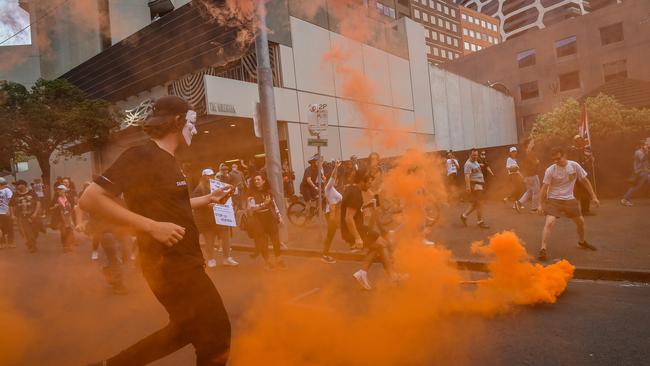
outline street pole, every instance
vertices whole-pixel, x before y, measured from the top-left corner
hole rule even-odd
[[[276,203],[283,219],[286,219],[286,211],[283,188],[283,184],[281,168],[281,159],[275,105],[273,83],[273,77],[270,62],[268,43],[268,34],[266,24],[266,16],[265,1],[258,1],[257,10],[257,14],[259,21],[259,28],[255,43],[257,67],[257,75],[260,105],[260,119],[265,150],[266,172],[268,181],[271,188],[274,200]]]

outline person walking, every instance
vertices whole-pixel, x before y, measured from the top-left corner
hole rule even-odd
[[[557,147],[552,149],[551,155],[554,163],[546,169],[541,190],[539,206],[542,214],[546,216],[542,237],[541,248],[538,255],[540,261],[548,260],[547,246],[549,237],[557,219],[564,216],[573,220],[576,226],[579,239],[578,247],[582,249],[595,250],[597,248],[585,241],[585,222],[579,204],[574,195],[574,189],[577,180],[584,185],[594,203],[599,207],[600,203],[587,177],[587,173],[577,162],[567,159],[565,148]]]
[[[60,231],[60,238],[64,253],[70,253],[75,243],[74,228],[75,228],[74,213],[74,206],[69,195],[69,190],[66,185],[60,184],[62,185],[57,186],[54,199],[50,208],[51,216],[51,228]]]
[[[248,191],[247,205],[250,215],[251,221],[248,223],[253,226],[252,230],[256,249],[262,256],[265,262],[267,269],[271,270],[276,268],[285,269],[287,264],[281,259],[281,246],[279,236],[279,227],[283,222],[281,215],[273,199],[270,187],[264,174],[259,172],[253,176],[253,187]],[[268,251],[268,241],[270,240],[274,250],[275,261],[271,261]]]
[[[13,191],[9,188],[5,179],[0,176],[0,228],[2,235],[0,238],[0,249],[7,247],[8,248],[15,248],[16,246],[14,240],[14,232],[12,216],[10,205],[11,200],[13,196]]]
[[[15,184],[16,190],[10,203],[11,208],[17,220],[18,228],[26,243],[29,252],[33,253],[37,252],[37,241],[39,230],[39,223],[41,207],[41,203],[36,194],[27,188],[27,182],[23,180],[18,180]]]
[[[487,191],[491,184],[491,180],[495,175],[491,168],[487,157],[487,153],[485,150],[481,150],[480,152],[478,161],[485,181],[484,188],[484,195]]]
[[[458,161],[454,155],[452,149],[447,152],[445,164],[447,175],[447,187],[450,193],[450,197],[456,197],[456,190],[458,179],[458,175],[460,170],[460,166]]]
[[[526,190],[519,199],[519,205],[522,209],[525,203],[529,200],[531,201],[531,213],[537,213],[539,200],[540,184],[538,173],[540,162],[536,155],[533,153],[534,143],[532,139],[528,144],[521,168],[521,173],[523,177],[523,182],[525,186]]]
[[[300,186],[300,192],[305,202],[308,216],[311,217],[317,214],[318,207],[319,190],[321,191],[324,179],[322,171],[319,172],[318,165],[318,159],[320,159],[319,155],[314,155],[308,159],[309,166],[305,169]]]
[[[509,148],[509,155],[506,161],[506,169],[508,173],[509,182],[510,188],[510,195],[504,199],[504,201],[511,200],[513,201],[513,208],[519,213],[524,207],[520,204],[519,199],[521,195],[522,188],[522,177],[517,159],[518,152],[517,147],[513,146]]]
[[[149,364],[190,344],[194,345],[197,365],[225,366],[229,357],[231,328],[229,318],[220,295],[205,271],[204,261],[199,242],[199,235],[191,209],[224,201],[232,192],[229,187],[216,190],[206,196],[190,198],[187,181],[176,159],[177,152],[189,146],[195,133],[196,115],[185,100],[176,96],[164,96],[154,101],[151,115],[143,122],[143,130],[152,138],[144,144],[127,149],[113,164],[86,189],[80,201],[82,209],[118,225],[128,226],[137,232],[140,268],[149,286],[169,315],[169,324],[107,360],[93,364],[113,366]],[[126,208],[115,201],[120,194],[124,196]]]
[[[647,140],[644,140],[634,154],[633,166],[634,174],[634,185],[628,189],[620,202],[622,205],[630,207],[634,205],[631,201],[632,195],[646,184],[650,183],[650,146]]]
[[[222,263],[225,266],[237,266],[240,264],[231,256],[231,228],[227,226],[216,224],[212,205],[199,207],[194,209],[194,218],[200,233],[203,235],[205,242],[207,255],[208,259],[207,264],[207,268],[213,268],[217,266],[217,262],[215,256],[216,247],[215,246],[215,240],[219,239],[221,243],[222,254],[223,258]],[[210,194],[210,180],[214,175],[213,169],[207,168],[202,171],[201,180],[192,193],[192,197],[201,197]]]
[[[339,225],[340,215],[340,203],[343,197],[336,188],[336,185],[338,177],[338,172],[341,165],[341,161],[336,161],[333,168],[324,190],[326,201],[326,207],[325,212],[327,224],[327,234],[324,243],[324,248],[321,260],[325,263],[332,264],[337,262],[330,254],[331,245]]]
[[[239,170],[239,166],[236,162],[231,165],[230,178],[231,184],[234,188],[233,199],[234,206],[236,209],[240,209],[242,204],[241,199],[242,201],[242,194],[244,186],[245,177],[243,172]]]
[[[367,253],[364,259],[362,268],[355,272],[353,276],[362,288],[366,290],[371,290],[372,286],[368,277],[368,272],[373,262],[377,260],[383,265],[384,269],[391,279],[397,279],[392,267],[392,261],[390,256],[389,243],[385,237],[380,237],[379,233],[364,225],[363,220],[363,210],[368,207],[375,204],[371,202],[364,204],[363,197],[363,191],[367,191],[370,187],[371,183],[371,178],[364,169],[359,169],[355,175],[353,183],[347,186],[343,194],[341,205],[341,236],[348,244],[357,249],[366,249]]]
[[[470,205],[466,211],[460,215],[460,219],[463,225],[467,228],[467,220],[470,214],[475,211],[477,216],[477,225],[479,228],[488,229],[489,227],[484,220],[482,211],[484,198],[484,190],[485,180],[479,163],[478,162],[478,150],[473,148],[468,159],[464,165],[465,187]]]

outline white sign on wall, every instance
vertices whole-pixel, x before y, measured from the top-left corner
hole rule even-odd
[[[328,124],[328,113],[327,104],[310,104],[308,107],[308,114],[307,116],[309,133],[313,136],[319,135],[321,136],[325,134],[327,130]]]

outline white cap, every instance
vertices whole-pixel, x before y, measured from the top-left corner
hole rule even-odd
[[[6,178],[0,177],[0,184],[5,184],[7,183],[5,179]]]
[[[212,176],[214,175],[214,171],[212,169],[208,168],[207,168],[202,171],[202,176]]]
[[[56,187],[57,190],[61,190],[68,191],[68,188],[64,185],[62,184]]]
[[[509,151],[512,152],[517,152],[517,148],[515,146],[511,146],[513,147],[510,147]]]

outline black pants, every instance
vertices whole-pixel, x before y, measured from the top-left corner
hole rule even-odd
[[[24,238],[26,242],[27,247],[32,251],[36,249],[36,242],[38,235],[39,230],[37,224],[29,217],[19,217],[17,221],[20,231]]]
[[[255,232],[254,239],[256,246],[256,250],[262,255],[265,260],[269,258],[268,249],[268,240],[270,240],[273,246],[274,255],[278,258],[281,254],[279,232],[277,220],[268,210],[264,212],[259,212],[254,214],[255,223],[256,227]]]
[[[508,198],[513,201],[518,201],[522,194],[522,184],[523,186],[522,177],[518,174],[510,174],[509,177],[510,191],[510,195]]]
[[[13,244],[14,240],[14,236],[13,223],[11,216],[8,214],[4,214],[0,215],[0,229],[2,232],[2,236],[6,236],[7,242],[7,244]]]
[[[143,273],[153,293],[169,314],[169,323],[165,327],[150,335],[108,360],[107,365],[112,366],[117,365],[132,366],[145,365],[168,355],[191,343],[195,347],[197,365],[202,366],[212,365],[222,366],[227,364],[230,346],[231,330],[229,318],[220,296],[214,285],[202,267],[189,267],[166,263],[152,265],[143,265]]]

